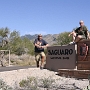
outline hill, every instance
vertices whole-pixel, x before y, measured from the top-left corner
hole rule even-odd
[[[56,40],[59,34],[46,34],[48,35],[43,35],[43,39],[47,41],[49,44],[50,45],[52,45],[56,43]],[[26,37],[31,40],[33,41],[37,38],[38,34],[32,35],[28,34],[20,37],[23,39],[25,37]]]

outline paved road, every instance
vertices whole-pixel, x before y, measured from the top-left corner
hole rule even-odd
[[[35,66],[8,66],[6,67],[0,67],[0,72],[7,71],[15,70],[22,69],[35,68],[37,67]]]

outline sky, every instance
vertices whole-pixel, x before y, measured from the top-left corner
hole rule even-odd
[[[11,32],[15,30],[19,32],[22,37],[22,35],[31,34],[31,35],[38,34],[44,34],[42,35],[51,34],[59,34],[65,32],[69,32],[73,30],[73,28],[78,27],[79,25],[79,21],[82,20],[83,20],[89,31],[90,29],[90,10],[89,12],[90,6],[90,0],[0,0],[0,28],[4,27],[2,28],[8,27]]]

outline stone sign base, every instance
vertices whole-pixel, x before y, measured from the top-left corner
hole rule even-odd
[[[59,69],[58,72],[59,70],[59,75],[62,76],[74,78],[85,79],[89,79],[90,77],[90,70],[80,70],[68,69]]]

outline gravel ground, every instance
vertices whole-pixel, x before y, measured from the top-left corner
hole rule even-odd
[[[40,70],[39,68],[29,68],[27,69],[22,69],[10,71],[0,72],[0,78],[3,79],[4,82],[6,82],[6,84],[14,88],[14,87],[18,86],[16,87],[19,87],[19,82],[24,79],[27,79],[27,77],[34,77],[40,79],[42,79],[50,77],[50,79],[54,79],[55,81],[53,88],[55,85],[55,87],[59,87],[57,90],[64,90],[62,89],[67,90],[71,90],[71,88],[75,88],[75,90],[81,90],[89,85],[89,81],[86,79],[80,79],[78,80],[74,78],[68,78],[62,77],[57,75],[57,72],[47,70],[47,69]],[[51,90],[56,90],[56,89],[52,88],[54,89]],[[44,90],[46,89],[41,89]]]

